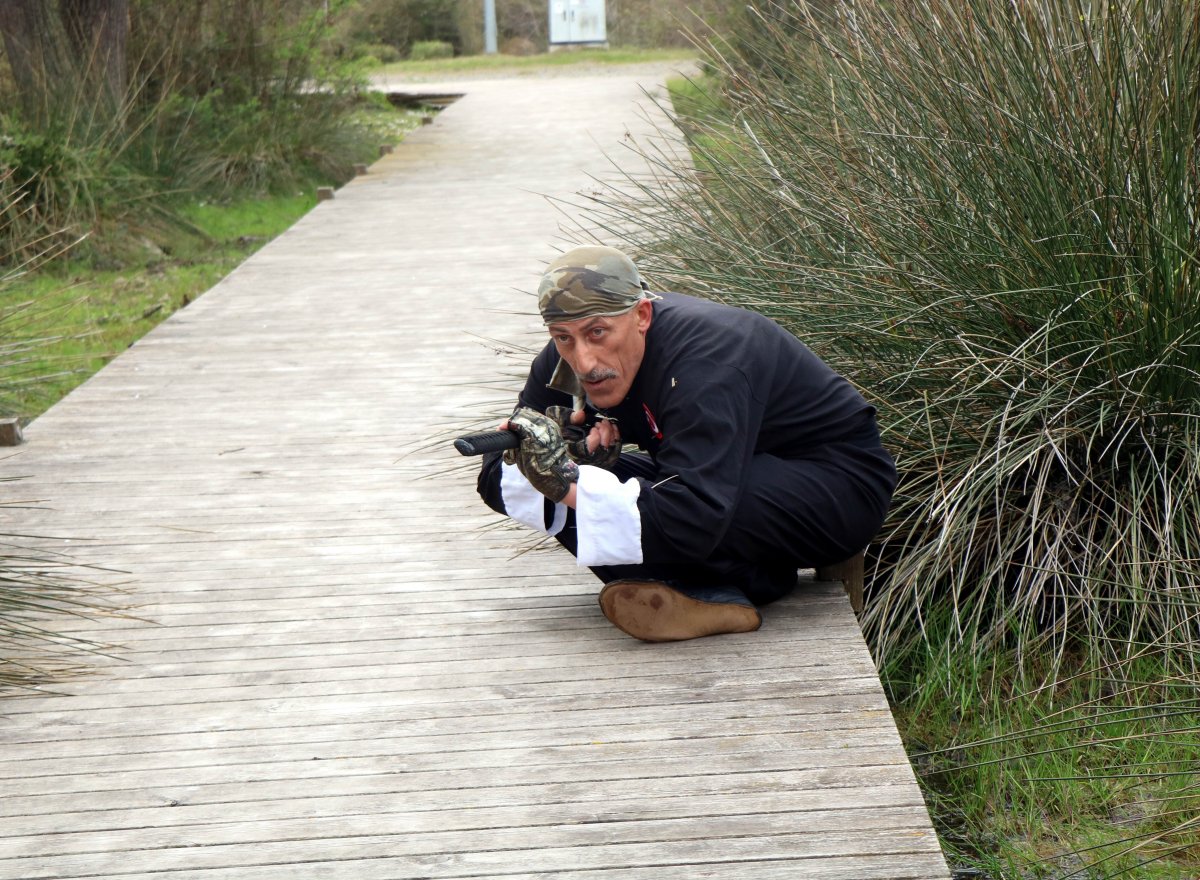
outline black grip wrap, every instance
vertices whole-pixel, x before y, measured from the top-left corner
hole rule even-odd
[[[516,432],[505,430],[484,432],[462,436],[454,440],[454,447],[464,456],[482,455],[489,452],[500,451],[518,447],[520,443],[520,437]]]

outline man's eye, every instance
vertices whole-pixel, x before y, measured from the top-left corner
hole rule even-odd
[[[606,328],[596,327],[591,329],[590,334],[593,338],[599,338],[604,335]]]

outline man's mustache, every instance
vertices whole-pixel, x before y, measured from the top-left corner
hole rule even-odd
[[[612,379],[617,378],[618,374],[614,369],[608,368],[603,369],[597,368],[584,375],[577,376],[581,382],[588,383],[593,383],[608,379]]]

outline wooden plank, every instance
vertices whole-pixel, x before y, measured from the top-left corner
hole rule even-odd
[[[359,860],[389,859],[389,876],[432,877],[501,876],[519,862],[525,871],[557,872],[565,868],[588,869],[634,866],[676,865],[685,860],[692,863],[739,862],[789,858],[797,861],[848,855],[883,855],[937,853],[937,842],[929,829],[873,829],[869,835],[842,830],[824,829],[814,832],[788,833],[791,821],[768,815],[756,823],[764,827],[735,837],[719,836],[722,824],[737,825],[731,818],[720,823],[683,824],[676,839],[669,839],[662,827],[655,828],[658,838],[647,842],[580,843],[552,840],[545,846],[520,847],[500,841],[498,849],[482,840],[467,849],[437,850],[439,843],[432,835],[353,838],[321,842],[323,852],[336,856],[339,852]],[[26,880],[72,876],[112,876],[113,871],[172,871],[285,864],[310,866],[318,850],[315,841],[301,840],[273,844],[261,842],[246,846],[179,847],[175,849],[96,854],[89,856],[38,857],[11,860]]]
[[[310,657],[311,666],[298,669],[273,668],[270,675],[240,671],[232,673],[208,673],[201,669],[182,674],[182,664],[174,664],[174,672],[145,664],[146,676],[138,681],[111,681],[60,686],[58,691],[90,698],[105,706],[137,706],[152,698],[156,705],[174,705],[192,702],[221,702],[232,697],[248,699],[286,689],[291,696],[321,694],[334,687],[340,692],[370,692],[369,683],[383,684],[389,689],[405,690],[414,688],[413,670],[398,668],[389,655],[389,662],[377,665],[364,662],[354,665],[321,667]],[[572,681],[593,682],[599,675],[623,676],[634,686],[640,678],[673,672],[672,658],[653,658],[639,666],[638,674],[629,677],[627,664],[612,662],[603,654],[595,665],[565,665],[569,659],[558,655],[547,657],[520,657],[507,662],[496,659],[458,659],[430,664],[421,680],[422,687],[445,687],[447,691],[465,680],[486,680],[493,686]],[[805,656],[803,665],[792,668],[793,675],[803,673],[812,680],[834,681],[873,675],[874,671],[862,657],[846,660],[832,652],[820,657]],[[767,660],[757,657],[748,659],[742,673],[760,672],[765,680],[772,680],[779,674]],[[692,669],[697,674],[719,674],[716,662],[709,661],[710,669]],[[76,709],[85,709],[89,704],[76,700]]]
[[[468,809],[508,805],[544,805],[579,802],[610,803],[629,797],[680,797],[772,791],[825,791],[833,802],[841,788],[859,789],[866,774],[882,793],[890,793],[897,801],[910,802],[914,790],[911,767],[888,764],[845,767],[830,767],[684,775],[679,773],[640,778],[612,769],[609,777],[525,780],[490,785],[486,773],[461,774],[448,782],[472,784],[437,784],[441,774],[412,778],[397,773],[394,767],[363,775],[339,775],[326,779],[288,781],[231,779],[206,785],[174,785],[166,775],[153,788],[117,788],[5,798],[0,808],[5,816],[50,815],[79,811],[114,812],[126,809],[177,807],[183,805],[225,805],[228,815],[238,816],[241,821],[254,822],[255,804],[264,801],[298,799],[302,801],[365,796],[386,796],[410,810]]]
[[[121,711],[142,706],[152,706],[175,712],[209,711],[211,707],[246,701],[315,701],[352,695],[405,695],[392,705],[420,705],[429,702],[470,702],[494,700],[502,696],[506,700],[542,700],[596,693],[594,676],[480,676],[487,684],[464,684],[461,676],[428,676],[417,681],[399,674],[394,681],[388,677],[349,678],[333,681],[325,680],[287,684],[268,682],[223,688],[140,690],[135,694],[90,693],[72,700],[71,713],[95,711]],[[818,690],[871,692],[875,685],[875,670],[860,671],[855,676],[830,668],[826,675],[802,675],[802,670],[780,671],[769,667],[755,670],[682,675],[675,672],[653,671],[643,675],[629,675],[627,671],[618,672],[625,687],[669,698],[674,694],[705,689],[718,693],[736,692],[765,683],[792,687],[810,694]]]
[[[808,810],[797,811],[798,799],[751,798],[752,812],[728,798],[699,798],[688,807],[672,802],[666,815],[659,802],[641,804],[644,816],[622,803],[617,809],[601,810],[563,805],[532,812],[525,809],[503,808],[481,811],[431,811],[412,813],[385,812],[365,815],[339,815],[258,821],[253,828],[255,845],[306,839],[311,841],[405,835],[409,849],[430,852],[453,852],[477,848],[516,849],[561,842],[584,846],[615,842],[669,840],[688,832],[701,819],[720,818],[722,836],[746,836],[773,824],[791,830],[787,823],[792,812],[803,812],[805,833],[837,831],[848,826],[869,827],[875,830],[918,829],[924,824],[923,804],[880,806],[868,803],[856,808],[832,805],[829,798],[815,803]],[[75,830],[6,838],[4,844],[13,858],[29,858],[172,848],[179,845],[179,828],[167,826],[114,829],[97,834]],[[192,823],[187,841],[189,847],[245,846],[247,829],[239,822]],[[491,840],[477,839],[491,834]]]
[[[701,864],[691,861],[678,865],[659,865],[649,868],[623,866],[612,868],[577,870],[562,868],[549,873],[517,873],[491,874],[515,880],[618,880],[745,880],[748,876],[762,880],[794,880],[798,877],[813,880],[941,880],[947,876],[941,854],[905,854],[898,856],[872,856],[830,857],[799,862],[793,859],[745,861]],[[320,873],[313,875],[332,880],[394,880],[408,876],[397,869],[395,864],[385,859],[375,863],[351,862],[323,862],[306,864],[303,869]],[[296,865],[247,868],[187,871],[172,875],[172,880],[289,880],[296,876]],[[150,880],[161,875],[137,875],[121,874],[109,876],[108,880]]]
[[[865,555],[862,551],[850,558],[836,564],[819,568],[815,574],[820,580],[841,582],[844,586],[851,603],[852,608],[857,615],[863,611],[864,603],[864,571]]]
[[[645,730],[664,722],[660,705],[628,705],[634,701],[613,699],[596,709],[571,704],[564,708],[539,703],[524,708],[516,706],[488,715],[473,712],[467,725],[457,708],[434,707],[399,714],[371,709],[356,714],[356,720],[300,714],[249,719],[237,716],[227,719],[207,715],[192,723],[150,726],[130,720],[127,712],[112,722],[92,721],[81,725],[71,716],[46,724],[35,716],[26,725],[6,728],[5,739],[15,752],[22,746],[41,747],[43,751],[61,745],[64,758],[72,755],[136,753],[155,750],[154,743],[166,743],[169,749],[188,742],[203,747],[232,742],[291,743],[296,746],[348,737],[363,738],[386,736],[401,724],[407,736],[462,736],[465,731],[492,734],[499,743],[507,741],[503,734],[519,730],[530,736],[535,731],[576,730],[589,741],[622,741],[628,729]],[[669,707],[671,723],[689,730],[707,720],[741,732],[768,728],[773,724],[799,730],[812,723],[827,725],[832,722],[849,731],[866,723],[884,727],[889,711],[874,691],[852,695],[839,689],[838,694],[809,696],[791,705],[781,705],[778,699],[758,693],[755,699],[683,702]]]
[[[79,811],[49,816],[8,816],[3,823],[4,838],[41,838],[27,841],[5,840],[3,845],[14,854],[35,846],[31,853],[56,854],[95,847],[91,833],[148,832],[159,834],[160,846],[170,844],[166,835],[187,828],[192,840],[229,842],[298,837],[292,830],[299,823],[315,823],[313,830],[346,834],[349,826],[376,830],[384,824],[395,833],[412,834],[674,818],[715,818],[729,815],[792,814],[800,824],[812,813],[840,813],[851,825],[869,820],[876,810],[896,814],[925,808],[920,799],[906,802],[887,786],[810,791],[796,790],[726,794],[700,793],[685,796],[629,797],[611,801],[505,805],[486,807],[405,810],[405,804],[394,795],[331,797],[305,800],[279,799],[254,803],[255,822],[230,821],[228,804],[161,806],[115,811]],[[140,844],[151,836],[136,838]]]
[[[796,833],[790,818],[767,813],[751,817],[725,816],[716,824],[683,819],[534,828],[490,829],[483,832],[368,834],[255,842],[251,844],[183,844],[161,848],[109,849],[83,854],[19,856],[11,861],[27,880],[153,869],[157,871],[284,864],[305,865],[318,853],[353,853],[356,859],[387,859],[410,876],[451,877],[467,874],[495,876],[519,861],[528,870],[556,871],[565,868],[606,868],[615,865],[673,865],[683,857],[696,861],[756,861],[761,858],[805,859],[852,854],[936,853],[938,843],[911,812],[896,814],[879,812],[868,842],[844,828],[846,815],[814,813],[806,830]]]
[[[449,740],[444,736],[410,736],[399,733],[362,740],[329,740],[309,744],[305,762],[345,761],[393,755],[402,748],[406,756],[405,771],[513,765],[532,758],[542,765],[608,760],[607,754],[618,747],[623,759],[707,754],[719,746],[722,756],[793,749],[797,752],[868,747],[894,745],[894,738],[880,730],[870,715],[853,724],[831,725],[829,716],[822,716],[823,724],[770,722],[746,725],[744,734],[730,735],[724,724],[695,724],[682,737],[680,728],[606,730],[604,740],[589,740],[578,730],[520,731],[502,745],[494,736],[462,731]],[[24,769],[8,761],[0,770],[0,777],[16,783],[6,794],[20,794],[20,786],[34,779],[43,783],[34,793],[48,792],[61,785],[94,784],[97,774],[153,773],[162,769],[206,771],[241,766],[256,768],[288,762],[278,743],[264,745],[254,744],[84,757],[76,755],[67,770],[60,756],[28,760]],[[295,769],[298,776],[324,772],[323,768],[308,766]],[[836,766],[858,757],[821,757]],[[271,773],[280,773],[283,767],[272,767]]]
[[[644,778],[656,774],[684,775],[698,770],[697,744],[702,747],[704,773],[710,774],[811,770],[886,768],[889,763],[854,753],[856,749],[871,751],[896,745],[894,739],[870,730],[839,731],[834,738],[822,739],[818,732],[776,735],[780,743],[794,742],[794,751],[737,752],[734,744],[727,755],[723,743],[704,742],[675,747],[672,740],[659,741],[653,748],[637,748],[631,743],[578,744],[562,747],[576,754],[574,761],[538,761],[539,753],[556,754],[551,747],[533,747],[528,749],[426,756],[405,755],[401,790],[460,789],[484,784],[491,786]],[[307,754],[255,763],[181,765],[168,768],[173,785],[185,788],[234,783],[257,784],[274,783],[311,788],[339,778],[374,775],[396,755],[396,743],[389,749],[354,749],[361,754],[349,756],[344,749],[309,749]],[[143,791],[157,785],[163,778],[162,766],[143,769],[140,761],[135,770],[121,765],[116,769],[5,780],[6,799],[28,798],[32,801],[53,795]]]
[[[290,697],[285,693],[261,699],[229,700],[222,703],[177,704],[155,725],[158,730],[170,732],[194,727],[201,718],[208,724],[233,723],[260,712],[270,712],[274,718],[290,721],[292,716],[333,717],[343,714],[388,714],[398,719],[441,717],[475,718],[489,715],[543,711],[641,707],[653,706],[664,713],[681,704],[734,701],[752,694],[756,700],[797,700],[848,693],[877,693],[878,683],[867,677],[826,682],[783,681],[750,688],[739,682],[726,684],[713,679],[693,678],[688,685],[668,676],[665,683],[651,687],[640,681],[638,687],[598,693],[584,686],[568,687],[543,686],[462,688],[449,695],[429,690],[347,692],[305,697]],[[88,709],[86,724],[97,724],[131,717],[130,707]],[[34,724],[51,724],[59,720],[69,723],[76,713],[31,712]],[[782,703],[778,711],[793,703]]]

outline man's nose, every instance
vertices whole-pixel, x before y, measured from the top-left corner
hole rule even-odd
[[[599,365],[595,354],[588,345],[585,343],[578,346],[576,352],[576,372],[580,375],[586,375]]]

